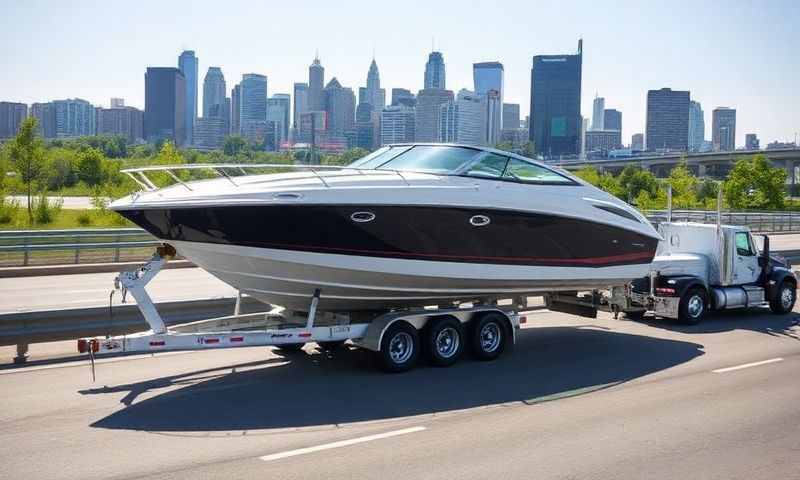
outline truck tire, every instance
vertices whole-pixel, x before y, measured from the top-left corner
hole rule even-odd
[[[470,327],[470,340],[472,353],[478,359],[484,361],[492,360],[498,357],[504,350],[510,334],[506,326],[507,319],[501,314],[497,312],[489,312],[473,320]]]
[[[425,349],[428,357],[431,363],[436,366],[449,366],[455,363],[461,355],[465,341],[464,329],[461,323],[457,318],[448,315],[432,319],[424,330],[423,336]]]
[[[773,313],[778,314],[785,314],[791,312],[794,306],[796,299],[796,287],[790,280],[784,280],[781,284],[775,295],[770,300],[770,308]]]
[[[383,370],[389,373],[398,373],[410,370],[416,365],[419,356],[420,346],[419,332],[407,322],[401,320],[392,323],[385,332],[381,341],[380,351],[376,353],[381,366]]]
[[[695,325],[700,323],[707,312],[708,306],[708,295],[705,289],[698,287],[688,289],[681,298],[679,304],[679,320],[684,323],[690,325]]]

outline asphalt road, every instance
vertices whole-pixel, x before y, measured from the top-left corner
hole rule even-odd
[[[0,478],[92,479],[97,478],[447,478],[577,478],[698,478],[711,479],[800,478],[800,316],[752,312],[710,317],[702,326],[684,327],[665,321],[634,322],[609,318],[585,319],[547,312],[531,313],[514,350],[494,362],[481,363],[466,358],[451,368],[420,367],[406,374],[388,375],[374,370],[366,352],[351,349],[325,354],[310,345],[301,353],[282,356],[265,347],[116,358],[98,361],[96,382],[92,384],[87,361],[45,363],[0,372]],[[53,350],[75,348],[71,343],[50,345]]]
[[[84,196],[66,196],[62,197],[56,196],[49,196],[48,200],[52,202],[60,199],[62,202],[62,208],[67,209],[91,209],[95,207],[92,204],[92,197]],[[12,200],[19,202],[20,206],[27,207],[27,196],[23,195],[14,195],[16,196],[11,196]]]

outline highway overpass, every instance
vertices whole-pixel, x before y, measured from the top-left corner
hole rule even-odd
[[[629,165],[635,165],[650,171],[658,177],[666,177],[674,166],[685,159],[689,168],[698,176],[719,179],[725,179],[736,161],[743,157],[756,154],[765,154],[772,164],[776,167],[784,168],[787,172],[787,183],[794,185],[800,182],[800,148],[788,149],[700,153],[673,153],[658,155],[583,161],[574,160],[564,161],[557,163],[560,167],[573,171],[588,166],[592,166],[601,171],[616,174]]]

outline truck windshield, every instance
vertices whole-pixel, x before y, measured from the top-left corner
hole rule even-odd
[[[380,169],[445,174],[454,172],[481,153],[479,150],[461,147],[433,145],[417,145],[394,157],[376,168]]]

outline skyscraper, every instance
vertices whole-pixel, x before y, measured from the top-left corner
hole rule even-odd
[[[647,97],[646,128],[645,137],[647,151],[663,150],[684,151],[688,150],[688,132],[690,95],[688,91],[674,91],[668,88],[663,88],[659,90],[649,90]]]
[[[112,108],[96,108],[96,129],[98,135],[120,135],[125,137],[130,142],[135,142],[144,138],[143,131],[143,126],[144,112],[133,107],[117,106],[115,107],[112,103]]]
[[[381,145],[385,145],[399,143],[409,143],[415,141],[415,108],[405,105],[399,104],[384,108],[381,114]]]
[[[185,129],[186,113],[186,88],[184,75],[179,69],[172,67],[148,67],[145,74],[145,97],[144,134],[146,141],[153,143],[168,139],[178,146],[183,145],[186,137]]]
[[[385,89],[380,87],[380,78],[377,64],[374,57],[369,68],[367,76],[366,87],[359,88],[359,102],[356,114],[356,146],[370,150],[376,147],[380,140],[380,118],[381,112],[385,106]]]
[[[574,55],[540,55],[534,57],[531,73],[531,113],[529,137],[534,144],[536,151],[548,157],[564,155],[577,155],[580,150],[581,113],[580,108],[582,64],[582,39],[578,44],[578,52]]]
[[[338,136],[343,136],[345,132],[353,130],[355,122],[355,96],[351,88],[342,87],[338,80],[334,77],[329,81],[324,90],[325,102],[325,107],[324,109],[327,113],[327,130],[332,134]]]
[[[445,89],[446,87],[445,63],[444,62],[442,52],[433,51],[429,55],[425,70],[424,81],[424,89]]]
[[[55,110],[55,136],[58,138],[69,138],[96,135],[96,116],[95,107],[85,100],[77,99],[57,100],[52,102]]]
[[[644,151],[644,133],[637,133],[632,135],[631,144],[631,149],[637,151]]]
[[[520,123],[520,105],[511,103],[504,103],[503,108],[503,130],[519,129],[521,124]]]
[[[202,150],[212,150],[219,149],[223,146],[226,133],[226,122],[223,117],[210,115],[195,119],[193,138],[193,147]]]
[[[610,131],[622,131],[622,116],[621,112],[615,109],[605,109],[603,115],[604,119],[603,121],[604,129]]]
[[[294,91],[293,89],[294,97],[292,123],[293,130],[297,131],[300,117],[304,113],[308,112],[308,85],[305,83],[294,83]]]
[[[371,105],[375,111],[379,111],[383,109],[385,105],[385,89],[380,87],[380,80],[379,71],[375,59],[373,59],[369,68],[367,77],[366,86],[359,89],[359,103],[367,103]]]
[[[731,151],[735,150],[736,118],[736,109],[725,107],[718,107],[713,110],[712,115],[712,137],[713,147],[715,151]]]
[[[254,143],[259,143],[263,141],[263,137],[265,130],[264,124],[267,120],[267,96],[268,92],[267,77],[263,75],[252,73],[243,75],[240,85],[240,129],[244,132],[249,132],[248,134],[242,133],[243,136],[247,136],[248,140]]]
[[[19,125],[28,117],[28,108],[26,104],[9,102],[0,102],[0,139],[5,139],[14,137],[18,133]]]
[[[745,137],[746,146],[746,150],[750,151],[759,150],[760,148],[760,143],[758,138],[756,134],[746,134]]]
[[[324,68],[321,64],[317,55],[312,63],[309,67],[308,100],[308,111],[321,111],[325,109],[324,106],[325,101],[324,94]]]
[[[593,108],[592,123],[591,130],[604,130],[604,119],[605,103],[605,99],[596,95],[596,96],[593,102]]]
[[[391,105],[394,106],[402,105],[410,107],[414,107],[416,104],[416,97],[410,90],[402,88],[393,88],[391,92]]]
[[[55,116],[55,108],[53,103],[35,103],[31,105],[30,115],[37,119],[37,130],[43,137],[48,139],[56,137],[56,131],[55,127],[56,123]]]
[[[689,151],[696,152],[702,148],[705,137],[704,113],[700,103],[695,101],[690,101],[689,110],[688,139],[688,145]]]
[[[417,142],[439,142],[441,137],[441,123],[440,119],[441,113],[441,105],[453,101],[453,91],[433,88],[420,90],[417,96],[417,104],[415,110],[415,137]]]
[[[219,67],[209,67],[203,83],[203,117],[224,117],[223,112],[227,91],[224,75]]]
[[[448,102],[440,106],[440,142],[459,143],[470,145],[485,145],[487,141],[487,133],[486,124],[488,116],[486,112],[487,108],[486,97],[462,88],[458,94],[454,102]]]
[[[480,96],[487,97],[488,107],[486,111],[487,115],[491,115],[491,118],[487,118],[486,123],[487,128],[491,130],[487,132],[487,141],[489,145],[494,145],[499,142],[500,137],[500,133],[503,127],[504,71],[503,65],[499,62],[483,62],[473,64],[473,77],[475,93]],[[495,92],[489,100],[490,92]]]
[[[275,139],[275,144],[276,148],[280,148],[281,144],[289,141],[289,128],[291,104],[291,97],[287,94],[275,94],[267,100],[267,120],[273,122],[277,125]]]
[[[230,133],[233,135],[241,135],[241,86],[238,84],[234,86],[231,92],[230,121]]]
[[[188,146],[192,144],[192,136],[194,120],[197,116],[198,94],[198,61],[194,51],[186,50],[181,53],[178,60],[179,69],[183,73],[185,81],[185,118],[184,122],[185,126],[185,142]]]

